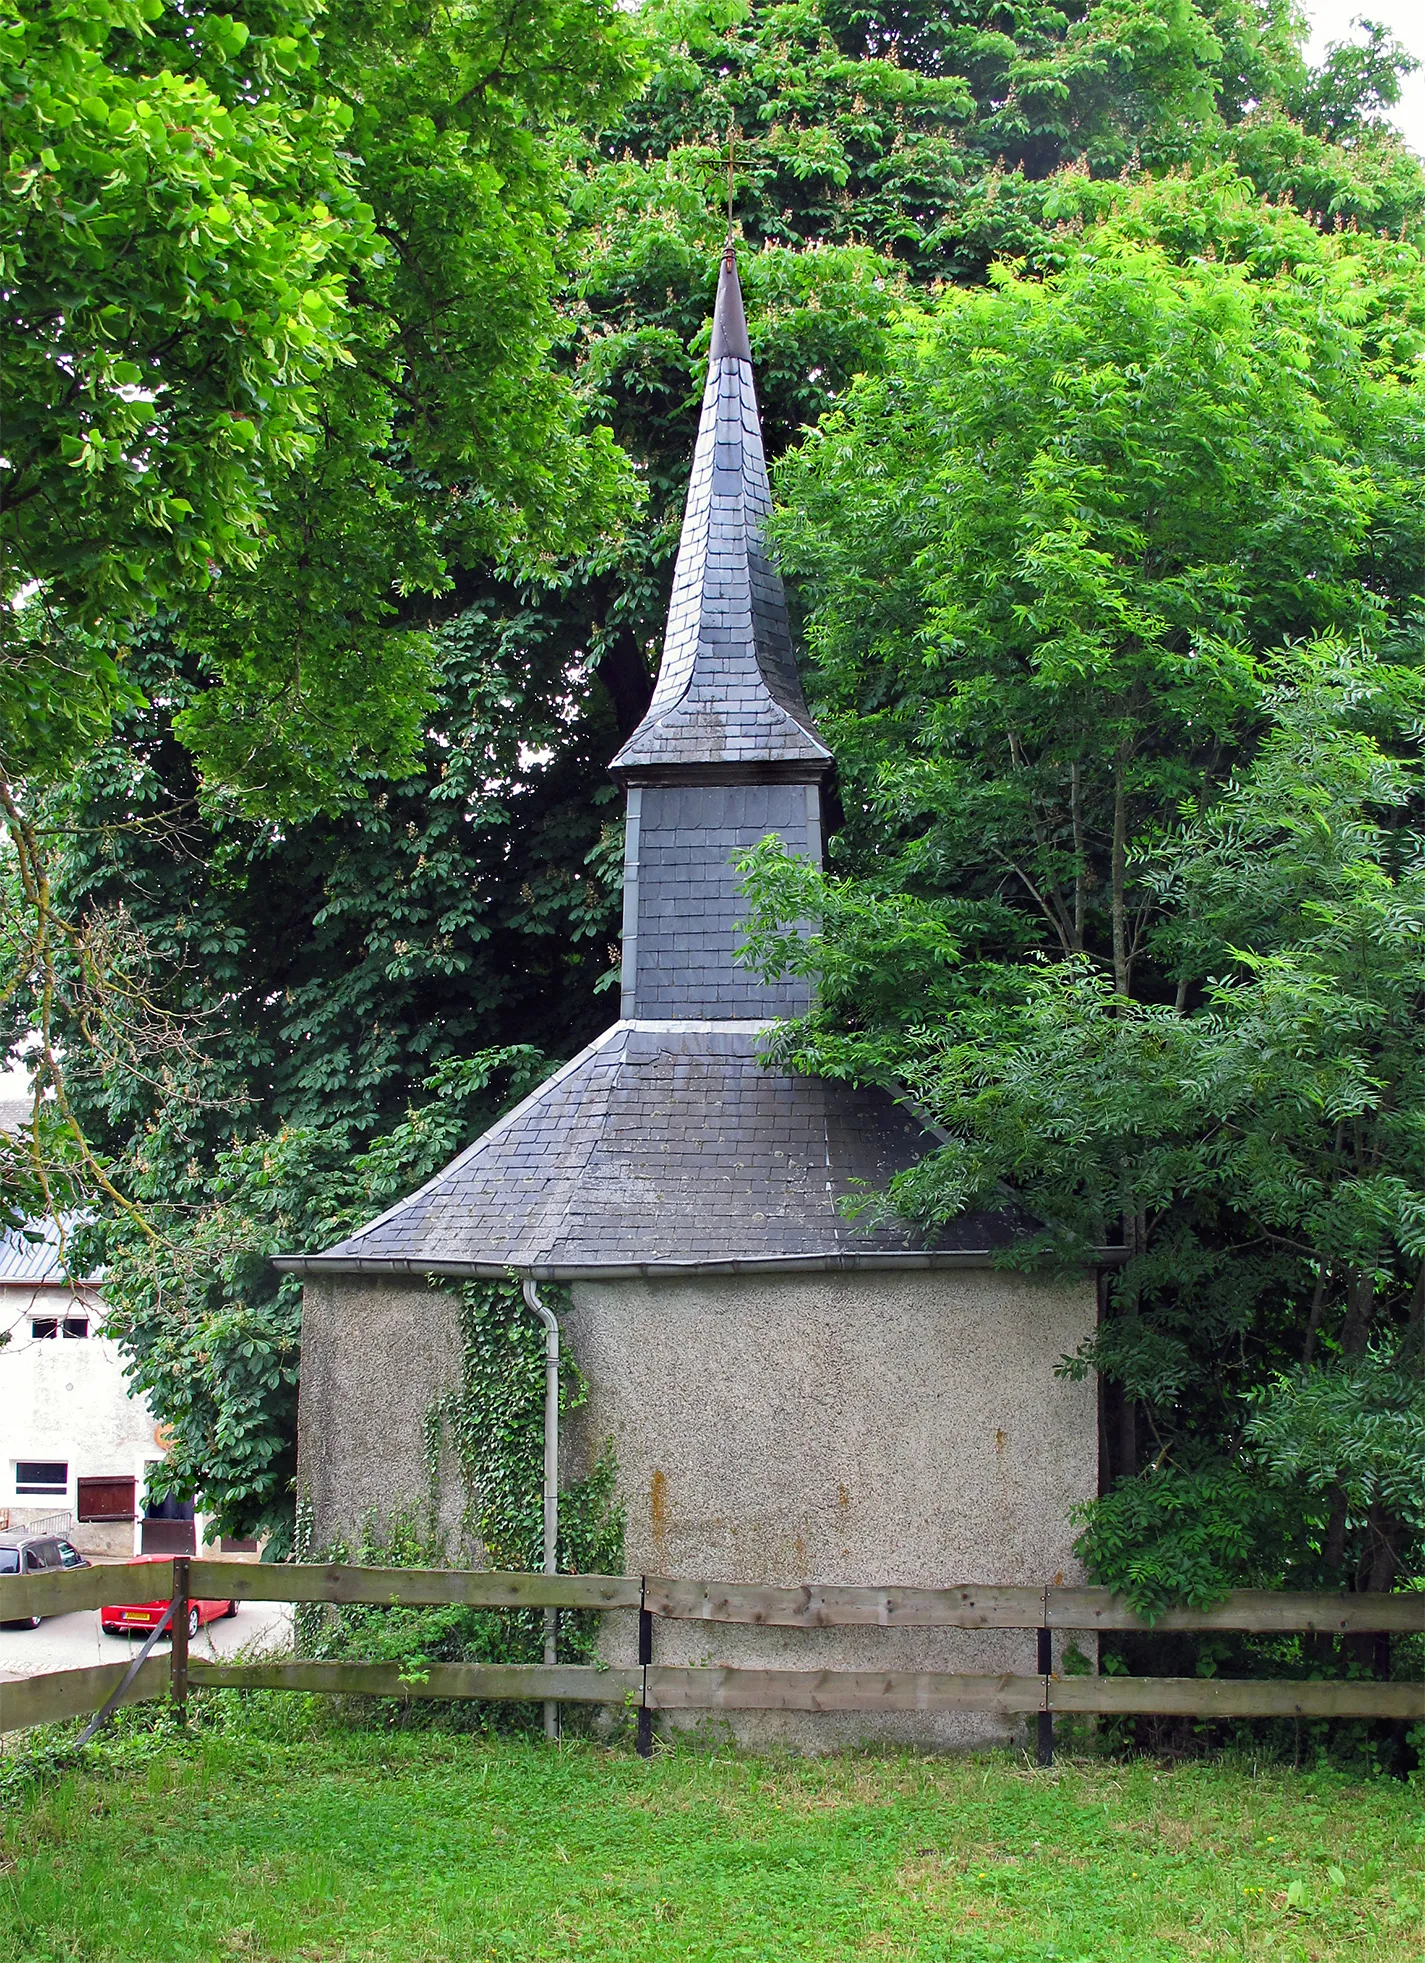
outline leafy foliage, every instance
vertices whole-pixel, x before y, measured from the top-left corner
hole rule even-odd
[[[5,336],[7,593],[26,580],[41,580],[81,627],[113,622],[175,592],[207,588],[213,572],[257,557],[269,476],[296,466],[315,436],[318,386],[346,349],[348,273],[370,243],[370,219],[339,156],[352,112],[313,84],[319,54],[308,8],[276,4],[247,21],[201,9],[188,29],[161,0],[104,0],[88,10],[23,8],[11,15],[3,41],[9,158],[2,262],[13,331]]]
[[[544,1340],[542,1330],[523,1302],[518,1283],[466,1284],[461,1291],[462,1379],[431,1413],[430,1441],[435,1464],[443,1450],[453,1452],[467,1501],[461,1528],[469,1543],[479,1545],[487,1566],[512,1571],[536,1571],[543,1563]],[[612,1506],[614,1463],[609,1447],[584,1478],[561,1486],[558,1561],[560,1572],[618,1573],[622,1554],[623,1519]],[[574,1359],[561,1351],[560,1421],[584,1402],[584,1387]],[[550,1289],[550,1306],[557,1309],[559,1291]]]
[[[1283,1582],[1282,1546],[1300,1539],[1303,1524],[1289,1494],[1264,1486],[1250,1464],[1225,1462],[1189,1467],[1156,1467],[1118,1483],[1106,1497],[1080,1510],[1085,1526],[1078,1546],[1093,1576],[1122,1592],[1149,1621],[1173,1606],[1209,1607],[1233,1586]]]
[[[558,177],[549,124],[617,100],[633,84],[635,35],[603,0],[553,0],[521,10],[477,0],[449,10],[345,0],[320,20],[298,0],[232,15],[139,0],[111,0],[90,11],[21,9],[3,38],[10,171],[0,252],[14,332],[6,337],[5,619],[22,618],[5,667],[8,776],[58,767],[50,724],[89,740],[125,694],[113,669],[138,617],[167,602],[208,683],[182,710],[182,734],[213,775],[273,811],[324,803],[350,760],[408,762],[420,724],[430,649],[421,623],[400,619],[402,596],[442,592],[450,539],[498,554],[585,538],[617,515],[624,475],[606,439],[578,435],[568,392],[547,361]]]
[[[133,1387],[147,1394],[167,1439],[167,1455],[151,1490],[201,1496],[222,1534],[269,1534],[278,1553],[289,1546],[293,1528],[301,1282],[271,1268],[272,1254],[329,1244],[433,1174],[493,1117],[502,1101],[491,1087],[497,1081],[516,1095],[538,1082],[546,1066],[528,1049],[505,1049],[446,1066],[429,1081],[429,1098],[400,1125],[362,1150],[349,1126],[289,1128],[220,1150],[211,1169],[181,1159],[182,1137],[154,1128],[135,1162],[135,1189],[151,1231],[125,1215],[99,1221],[87,1244],[104,1266],[109,1330],[127,1350]]]
[[[1344,1496],[1349,1525],[1385,1536],[1395,1527],[1417,1537],[1425,1533],[1425,1378],[1418,1355],[1402,1346],[1397,1350],[1376,1348],[1359,1357],[1312,1367],[1293,1377],[1280,1375],[1256,1392],[1245,1436],[1278,1485],[1297,1484],[1314,1495]],[[1389,1552],[1388,1543],[1373,1550],[1378,1557]]]

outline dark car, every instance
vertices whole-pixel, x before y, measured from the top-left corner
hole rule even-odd
[[[65,1538],[51,1533],[38,1533],[18,1528],[0,1531],[0,1576],[88,1567],[92,1564]],[[37,1614],[2,1625],[7,1627],[38,1628],[42,1619]]]

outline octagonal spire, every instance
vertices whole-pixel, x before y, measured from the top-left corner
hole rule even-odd
[[[612,762],[612,769],[635,780],[668,774],[696,782],[730,775],[818,778],[831,766],[831,755],[816,734],[798,679],[789,633],[784,589],[764,539],[771,499],[735,252],[728,242],[720,270],[706,384],[658,680],[646,717]]]

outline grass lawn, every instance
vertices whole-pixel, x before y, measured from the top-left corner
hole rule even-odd
[[[145,1764],[70,1774],[4,1820],[0,1872],[0,1957],[7,1963],[181,1963],[289,1958],[315,1963],[479,1963],[483,1959],[794,1959],[887,1958],[1137,1963],[1180,1958],[1356,1959],[1368,1963],[1420,1963],[1425,1902],[1425,1810],[1419,1785],[1212,1765],[1069,1763],[1043,1773],[1007,1756],[949,1760],[864,1756],[812,1762],[678,1751],[645,1764],[627,1751],[424,1734],[324,1731],[264,1737],[237,1725],[164,1750]]]

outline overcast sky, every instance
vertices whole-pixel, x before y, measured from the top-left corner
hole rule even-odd
[[[1425,0],[1303,0],[1303,8],[1313,31],[1307,54],[1312,62],[1319,62],[1329,42],[1353,39],[1352,23],[1361,16],[1383,24],[1422,64],[1422,68],[1404,81],[1402,98],[1393,117],[1415,150],[1425,155]]]

